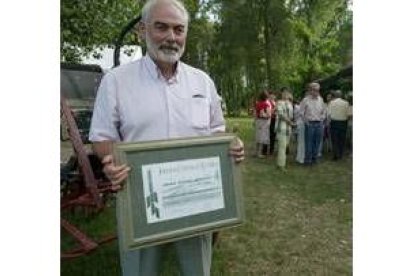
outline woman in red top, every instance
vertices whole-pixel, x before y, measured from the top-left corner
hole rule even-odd
[[[255,106],[255,124],[256,136],[255,134],[256,142],[256,149],[257,157],[264,158],[264,155],[262,155],[262,151],[263,147],[267,147],[269,144],[269,129],[271,113],[271,108],[270,104],[268,100],[268,96],[266,92],[262,92],[259,96],[259,98]]]

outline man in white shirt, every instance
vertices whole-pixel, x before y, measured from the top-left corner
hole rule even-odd
[[[342,159],[344,150],[346,136],[349,107],[349,103],[345,100],[341,98],[343,93],[339,90],[333,91],[333,100],[329,103],[328,108],[328,118],[330,122],[330,131],[332,142],[333,160],[337,160]]]
[[[309,165],[316,164],[318,152],[322,137],[322,126],[323,122],[326,117],[326,107],[321,96],[319,95],[320,85],[317,83],[310,83],[308,87],[309,93],[303,100],[300,107],[300,113],[304,121],[305,127],[305,157],[304,164]]]
[[[150,0],[143,6],[142,19],[139,25],[140,34],[147,44],[147,55],[141,59],[109,71],[103,78],[98,92],[91,124],[90,139],[93,143],[94,152],[100,157],[104,166],[104,172],[115,188],[120,189],[130,170],[127,164],[115,166],[112,154],[113,143],[121,141],[134,142],[206,135],[225,131],[225,126],[219,98],[214,83],[207,74],[179,61],[184,51],[188,27],[188,12],[179,0]],[[174,242],[181,269],[183,275],[209,275],[211,264],[211,233]],[[123,275],[159,275],[164,245],[160,245],[133,251],[127,251],[120,246]],[[244,159],[243,143],[239,143],[230,149],[230,153],[238,164]]]

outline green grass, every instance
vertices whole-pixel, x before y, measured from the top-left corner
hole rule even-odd
[[[259,159],[251,157],[254,146],[252,120],[248,118],[228,119],[229,130],[233,129],[233,125],[238,125],[238,133],[245,143],[247,159],[242,166],[243,187],[246,221],[243,225],[236,228],[221,231],[219,243],[214,249],[213,258],[212,275],[352,275],[352,159],[348,158],[342,161],[334,162],[323,159],[321,163],[314,167],[305,167],[295,164],[291,154],[288,158],[288,173],[283,173],[276,169],[275,158]],[[61,262],[61,275],[120,275],[117,243],[113,242],[98,248],[91,255]],[[92,219],[76,218],[84,230],[99,236],[115,231],[114,208],[110,207],[103,213]],[[178,275],[178,268],[172,251],[168,251],[162,275]],[[62,236],[62,246],[66,246],[71,242]]]

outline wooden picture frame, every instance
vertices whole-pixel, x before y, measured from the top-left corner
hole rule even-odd
[[[227,134],[209,136],[133,143],[118,143],[115,147],[116,164],[128,164],[131,168],[125,186],[117,195],[117,208],[118,234],[123,250],[130,250],[160,244],[240,225],[244,219],[244,211],[242,201],[242,187],[240,169],[229,154],[229,146],[236,136]]]

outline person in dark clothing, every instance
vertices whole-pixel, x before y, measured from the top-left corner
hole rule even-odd
[[[264,145],[262,151],[262,155],[273,155],[275,146],[276,135],[275,128],[276,116],[277,118],[276,109],[276,96],[275,92],[271,91],[268,94],[268,99],[270,106],[270,113],[271,113],[269,129],[269,145]]]

